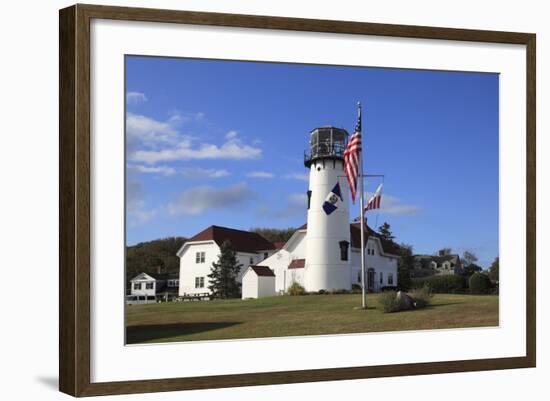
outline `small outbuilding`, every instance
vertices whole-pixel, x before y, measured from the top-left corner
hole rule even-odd
[[[272,296],[276,295],[275,286],[275,274],[269,267],[252,265],[247,268],[242,277],[242,299],[259,298]]]

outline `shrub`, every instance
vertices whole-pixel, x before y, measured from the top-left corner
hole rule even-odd
[[[434,275],[429,277],[413,278],[411,281],[411,289],[418,289],[423,288],[426,284],[432,293],[463,293],[466,288],[466,280],[461,275]]]
[[[362,291],[362,286],[358,284],[352,284],[352,292],[355,293],[361,293]]]
[[[346,289],[335,289],[331,291],[330,290],[330,294],[347,294],[351,293],[351,291]]]
[[[384,292],[389,291],[396,291],[399,289],[395,286],[384,286],[380,288],[380,291]]]
[[[386,291],[381,293],[378,299],[378,301],[384,312],[385,313],[397,312],[400,308],[400,304],[397,300],[396,294],[397,295],[396,291],[389,290],[391,291]]]
[[[327,291],[323,289],[319,290],[317,293],[318,295],[322,295],[327,294]]]
[[[287,291],[289,295],[295,296],[296,295],[305,295],[306,293],[305,289],[303,286],[296,282],[293,282]]]
[[[409,296],[414,300],[415,304],[415,308],[419,309],[425,307],[431,303],[431,299],[433,295],[429,286],[426,284],[421,288],[415,289],[409,292]]]
[[[469,282],[470,292],[473,294],[486,294],[490,292],[492,286],[489,277],[485,274],[476,272],[470,277]]]

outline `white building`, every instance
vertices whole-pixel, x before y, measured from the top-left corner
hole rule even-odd
[[[307,264],[308,226],[304,225],[298,229],[284,246],[284,247],[262,262],[262,266],[269,267],[275,274],[275,288],[278,293],[284,293],[296,281],[308,291],[316,291],[320,289],[308,287],[307,274],[310,274],[306,268]],[[367,290],[372,291],[379,291],[384,287],[392,287],[397,286],[397,276],[398,258],[396,245],[383,239],[368,227],[367,234],[366,258]],[[347,254],[349,265],[350,273],[345,275],[350,279],[349,284],[343,289],[350,288],[353,284],[361,285],[360,240],[360,224],[348,224],[348,236],[351,246]],[[343,288],[328,284],[323,290],[337,290]],[[345,253],[340,256],[347,257]]]
[[[361,285],[360,256],[360,224],[349,224],[349,188],[343,169],[343,156],[348,134],[345,130],[332,127],[321,127],[310,132],[310,151],[306,156],[304,163],[310,170],[309,178],[307,224],[299,228],[281,248],[270,243],[257,234],[215,226],[211,226],[186,242],[178,252],[180,259],[180,295],[208,292],[208,276],[213,262],[217,260],[221,243],[226,239],[230,240],[243,268],[238,278],[243,284],[243,294],[256,292],[257,281],[242,282],[242,272],[249,267],[260,263],[275,273],[275,290],[282,294],[296,281],[308,291],[313,292],[323,290],[350,290],[354,284]],[[386,241],[373,231],[367,228],[366,251],[366,272],[367,288],[371,291],[377,291],[384,287],[397,287],[397,274],[398,258],[396,245],[390,241]]]
[[[259,298],[272,296],[276,295],[275,284],[275,274],[271,269],[265,266],[249,266],[245,271],[242,277],[242,299]]]
[[[150,273],[142,272],[130,280],[130,292],[129,299],[148,301],[155,301],[159,299],[167,300],[172,299],[178,292],[179,280],[178,275],[162,273]]]
[[[248,266],[257,264],[272,255],[276,250],[276,246],[256,233],[217,226],[211,226],[187,240],[177,253],[180,260],[180,273],[179,292],[180,296],[211,293],[208,289],[208,276],[211,272],[212,263],[217,261],[220,253],[220,247],[224,241],[229,240],[240,264],[243,266],[237,280],[241,282],[244,271]]]

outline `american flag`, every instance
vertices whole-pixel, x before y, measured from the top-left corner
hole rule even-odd
[[[357,180],[359,168],[359,158],[361,154],[361,115],[359,114],[353,135],[350,138],[344,152],[344,169],[351,193],[352,200],[354,204],[357,188]]]
[[[367,206],[365,207],[364,212],[374,209],[378,209],[380,208],[381,200],[381,193],[383,184],[380,184],[373,195],[369,198]]]

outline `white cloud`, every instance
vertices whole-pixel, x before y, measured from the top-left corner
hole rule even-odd
[[[141,115],[127,113],[126,124],[128,159],[135,162],[150,164],[180,160],[218,159],[235,160],[258,159],[262,154],[262,149],[251,145],[245,144],[238,138],[236,130],[226,134],[226,141],[221,145],[206,143],[198,143],[198,138],[181,134],[178,128],[179,124],[194,119],[202,118],[202,113],[189,114],[175,113],[166,121],[160,121]]]
[[[305,216],[307,208],[307,195],[304,193],[295,193],[287,196],[286,200],[286,204],[283,208],[276,210],[272,210],[266,207],[261,207],[256,210],[256,212],[260,217],[269,216],[280,219],[287,219],[291,217],[298,216]]]
[[[129,219],[129,224],[133,226],[145,223],[151,220],[156,215],[157,211],[154,209],[147,210],[145,207],[144,194],[143,187],[141,183],[137,181],[128,181],[126,187],[126,208]]]
[[[212,144],[203,144],[198,147],[194,148],[190,140],[184,140],[172,148],[166,148],[159,150],[138,150],[129,155],[131,160],[152,164],[177,160],[225,159],[234,160],[257,159],[262,155],[262,150],[248,145],[242,145],[237,143],[227,142],[220,146]]]
[[[275,176],[275,174],[270,172],[260,171],[253,171],[246,174],[247,177],[256,178],[274,178]]]
[[[154,148],[160,145],[175,144],[180,139],[176,130],[173,125],[167,122],[161,122],[145,116],[135,114],[128,112],[126,118],[126,125],[127,141],[131,148],[141,145]]]
[[[175,174],[176,172],[175,168],[168,166],[160,165],[162,166],[151,166],[135,165],[131,165],[127,167],[131,171],[135,171],[140,173],[153,174],[159,174],[163,175],[168,176]]]
[[[284,176],[284,178],[289,179],[291,179],[303,181],[309,181],[309,174],[307,173],[289,173]]]
[[[230,175],[228,171],[224,169],[216,169],[194,168],[186,168],[182,170],[182,174],[185,178],[190,179],[218,178],[224,177]]]
[[[127,92],[126,95],[126,99],[129,104],[134,104],[142,102],[146,102],[148,99],[144,93],[138,92]]]
[[[199,215],[209,209],[218,209],[231,208],[245,203],[249,200],[253,198],[253,192],[249,189],[245,183],[240,183],[229,187],[223,188],[217,188],[209,186],[202,186],[193,188],[180,193],[175,201],[171,202],[167,205],[167,210],[170,215]]]
[[[225,136],[225,139],[228,140],[233,140],[237,138],[238,132],[234,130],[230,130],[232,131],[227,132]]]
[[[381,213],[397,215],[410,216],[418,214],[421,210],[418,206],[411,204],[406,203],[399,198],[391,195],[386,194],[382,192],[381,204],[379,209]],[[365,193],[365,205],[372,194],[373,193]]]
[[[186,123],[192,121],[199,121],[203,119],[205,115],[203,112],[187,112],[173,111],[170,116],[170,117],[167,122],[174,123]]]

